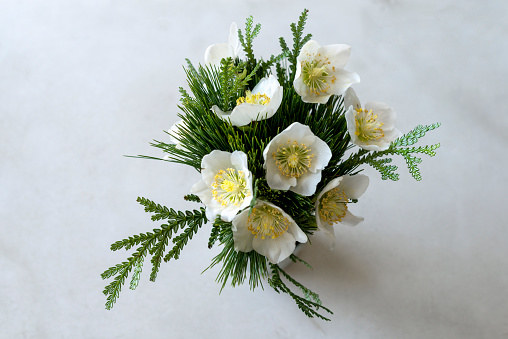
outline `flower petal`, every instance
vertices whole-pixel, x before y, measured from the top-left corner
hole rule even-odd
[[[272,75],[269,76],[264,78],[259,81],[256,85],[252,91],[252,94],[258,94],[258,93],[267,95],[268,97],[272,98],[272,96],[275,91],[276,90],[281,87],[277,79]]]
[[[204,156],[201,163],[202,173],[203,179],[207,184],[211,184],[215,176],[220,169],[225,169],[232,166],[230,161],[231,153],[223,151],[215,150],[210,153]]]
[[[349,109],[350,106],[353,106],[353,109],[361,109],[362,107],[360,102],[353,88],[349,87],[345,92],[344,97],[344,105],[345,109]]]
[[[210,64],[219,67],[221,63],[221,60],[230,57],[234,58],[236,56],[232,46],[228,43],[222,43],[218,44],[215,44],[208,47],[205,52],[205,64]]]
[[[301,61],[309,61],[313,60],[314,55],[318,53],[319,48],[321,47],[319,43],[317,41],[313,40],[309,40],[302,48],[298,57],[297,56],[297,61],[300,65]]]
[[[322,140],[316,137],[314,143],[309,147],[312,149],[312,153],[318,155],[314,157],[313,161],[309,170],[309,171],[314,172],[317,170],[321,170],[325,168],[328,164],[332,156],[332,152],[326,143]]]
[[[369,177],[362,174],[358,174],[353,176],[347,175],[343,176],[343,180],[340,183],[340,188],[344,190],[346,197],[350,199],[358,199],[364,194],[368,187],[369,183]]]
[[[239,151],[235,151],[231,154],[230,159],[231,163],[234,167],[238,169],[242,168],[242,170],[248,170],[248,162],[247,155],[243,152]]]
[[[168,131],[170,140],[171,143],[175,144],[179,144],[179,140],[175,138],[178,137],[180,129],[180,127],[183,123],[183,121],[182,119],[174,123]]]
[[[217,116],[223,120],[228,121],[230,120],[230,117],[232,113],[232,111],[226,112],[222,111],[217,105],[213,105],[211,108],[211,109]]]
[[[275,244],[274,245],[278,247],[280,250],[279,256],[278,257],[276,263],[278,263],[289,257],[294,251],[296,246],[296,241],[293,235],[287,232],[286,233],[277,238],[272,240]]]
[[[242,208],[248,207],[252,199],[252,196],[250,196],[245,198],[240,206],[231,205],[221,211],[221,218],[223,221],[230,222],[235,218],[239,210],[244,209]]]
[[[342,217],[341,224],[348,226],[355,226],[365,219],[362,217],[358,217],[354,215],[348,210],[343,218]]]
[[[312,136],[314,135],[310,129],[310,127],[306,125],[304,125],[298,122],[294,122],[282,132],[281,133],[288,137],[292,141],[296,140],[300,140],[307,136],[311,135]]]
[[[349,60],[351,52],[351,46],[344,44],[332,44],[334,45],[329,45],[319,48],[318,53],[328,58],[327,61],[337,69],[343,69],[347,64]]]
[[[309,172],[305,173],[298,178],[296,186],[289,187],[289,190],[301,195],[306,196],[310,196],[314,194],[316,190],[317,185],[321,180],[321,170],[319,170],[315,173]]]
[[[209,186],[204,180],[200,180],[197,182],[191,187],[190,192],[193,194],[199,195],[202,202],[206,205],[211,200],[212,194],[206,194],[209,190]]]
[[[318,95],[310,91],[307,86],[303,83],[303,79],[299,78],[295,79],[294,86],[296,92],[300,95],[303,102],[307,103],[311,103],[326,104],[333,93],[325,94],[320,94]]]
[[[266,105],[258,104],[242,103],[234,108],[230,116],[231,122],[233,126],[244,126],[248,124],[254,120],[262,120],[267,115],[262,113],[266,109]]]
[[[329,93],[331,94],[340,95],[344,94],[347,89],[353,84],[360,82],[360,78],[358,74],[354,72],[351,72],[341,69],[334,73],[336,77],[335,82],[330,85]]]
[[[356,121],[354,112],[355,112],[354,108],[350,105],[345,114],[348,132],[350,136],[352,144],[359,145],[358,139],[356,134],[356,130],[357,126],[356,125]]]
[[[275,264],[279,262],[279,258],[281,253],[281,249],[279,246],[275,246],[273,239],[266,238],[262,240],[260,236],[254,238],[252,244],[253,249],[257,252],[267,257],[270,262]]]
[[[245,210],[239,214],[234,218],[232,222],[232,226],[234,245],[235,250],[243,252],[249,252],[253,250],[252,243],[254,237],[251,231],[249,229],[248,231],[247,222],[249,210]]]
[[[301,230],[295,222],[292,222],[288,229],[288,233],[289,231],[293,236],[296,241],[302,243],[306,243],[308,239],[306,234]]]
[[[231,58],[235,59],[238,55],[240,47],[238,34],[238,30],[236,22],[233,22],[230,27],[230,32],[228,41],[230,46],[231,46],[231,50],[233,51]]]

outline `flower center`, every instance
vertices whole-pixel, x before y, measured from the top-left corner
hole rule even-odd
[[[361,141],[366,142],[379,139],[384,137],[384,133],[381,127],[385,124],[378,121],[378,115],[373,114],[372,110],[356,109],[355,117],[356,125],[356,130],[355,134]]]
[[[303,81],[309,88],[312,93],[318,94],[322,93],[326,93],[330,87],[330,83],[334,83],[336,79],[335,75],[330,75],[328,67],[329,62],[327,58],[323,61],[319,60],[307,61],[302,61],[302,73]],[[333,71],[336,69],[333,67]]]
[[[261,105],[266,105],[270,102],[270,98],[267,95],[258,93],[254,95],[254,94],[250,93],[252,92],[247,90],[246,93],[245,97],[241,97],[237,99],[237,105],[244,103],[256,104]]]
[[[229,204],[240,205],[246,197],[250,196],[251,192],[247,187],[247,181],[243,171],[238,171],[232,168],[229,168],[225,170],[220,170],[214,178],[212,194],[215,200],[221,203],[222,206],[226,206]]]
[[[256,238],[259,236],[264,240],[266,236],[274,239],[280,236],[286,232],[291,222],[277,209],[268,205],[261,205],[263,206],[254,207],[251,212],[246,223],[248,228]]]
[[[287,177],[293,177],[297,178],[308,171],[311,166],[311,161],[315,154],[310,154],[311,150],[304,144],[299,144],[295,141],[292,142],[288,139],[288,146],[286,147],[279,146],[276,151],[272,153],[273,158],[280,171]]]
[[[319,203],[319,214],[322,220],[327,223],[331,225],[336,222],[340,222],[346,214],[347,208],[347,204],[348,200],[345,194],[344,190],[339,190],[337,186],[323,195]]]

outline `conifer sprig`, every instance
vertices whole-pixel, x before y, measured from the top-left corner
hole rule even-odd
[[[297,262],[299,262],[303,264],[310,269],[312,269],[312,266],[308,263],[302,259],[297,256],[293,254],[291,254],[290,257],[291,260],[296,263]]]
[[[267,263],[267,259],[255,251],[245,252],[237,252],[234,248],[233,234],[231,227],[231,223],[222,221],[218,218],[215,223],[220,229],[218,238],[223,249],[217,256],[212,259],[212,263],[207,269],[211,268],[222,263],[222,267],[216,280],[217,282],[221,283],[221,291],[230,280],[233,287],[243,284],[248,274],[250,287],[253,291],[257,287],[262,285],[262,281],[268,276]]]
[[[415,180],[419,181],[422,179],[420,171],[417,165],[423,160],[411,154],[426,154],[432,157],[436,155],[435,150],[439,148],[440,144],[429,145],[416,147],[406,147],[413,145],[429,131],[433,130],[439,127],[441,123],[436,123],[429,125],[419,125],[411,131],[400,137],[391,143],[389,148],[383,151],[377,151],[371,152],[361,149],[357,153],[351,154],[349,158],[334,166],[329,167],[328,170],[336,176],[353,173],[361,164],[368,164],[380,172],[383,180],[389,179],[395,181],[399,179],[399,175],[395,173],[397,166],[393,165],[389,165],[393,159],[389,158],[380,158],[391,155],[401,155],[405,160],[410,173]]]
[[[280,269],[278,265],[270,264],[272,276],[268,280],[269,285],[278,293],[282,292],[290,295],[300,309],[310,318],[316,317],[330,322],[330,319],[317,312],[320,309],[322,309],[330,314],[334,314],[332,311],[322,305],[318,295],[295,280],[284,271]],[[291,291],[281,279],[281,274],[303,292],[305,297],[303,298]]]
[[[201,203],[201,199],[196,195],[192,194],[188,194],[184,196],[184,200],[194,202]]]
[[[238,30],[238,34],[239,40],[248,59],[247,62],[253,65],[256,63],[253,51],[253,41],[255,37],[259,34],[261,28],[261,24],[256,24],[253,29],[253,17],[249,16],[246,20],[245,33],[245,38],[240,29]]]
[[[297,23],[292,23],[290,26],[293,36],[293,48],[291,52],[284,38],[282,37],[279,38],[279,42],[283,53],[288,55],[288,59],[290,63],[290,74],[289,81],[287,81],[287,84],[292,84],[294,80],[297,66],[297,58],[303,45],[311,39],[312,35],[308,34],[302,38],[304,29],[308,15],[308,11],[309,10],[305,9],[300,16]],[[276,70],[279,72],[282,68]]]
[[[111,245],[111,250],[115,251],[125,247],[126,251],[134,246],[140,245],[134,253],[126,261],[109,268],[101,274],[102,279],[107,279],[117,275],[112,282],[106,286],[103,292],[107,297],[106,308],[111,309],[119,296],[122,286],[131,271],[133,271],[130,286],[134,290],[138,286],[144,261],[148,254],[152,255],[152,270],[150,276],[150,281],[155,281],[167,245],[173,234],[187,226],[183,233],[173,239],[174,246],[164,258],[165,262],[173,258],[178,259],[180,253],[182,249],[202,225],[207,222],[204,208],[198,210],[182,212],[171,209],[144,198],[140,197],[136,200],[145,207],[145,211],[153,213],[152,218],[153,221],[167,219],[168,223],[162,225],[151,232],[143,233],[118,241]]]

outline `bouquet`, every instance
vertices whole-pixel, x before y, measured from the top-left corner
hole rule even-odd
[[[248,282],[252,290],[266,282],[277,292],[287,293],[307,316],[330,320],[324,316],[332,311],[322,305],[318,295],[295,280],[279,264],[286,260],[308,264],[293,253],[297,244],[307,242],[314,232],[325,232],[332,248],[335,241],[334,228],[343,225],[355,226],[364,219],[354,214],[355,206],[369,186],[369,177],[360,173],[362,164],[371,166],[381,173],[381,179],[398,180],[397,167],[393,165],[391,156],[398,155],[404,158],[411,174],[417,180],[421,180],[418,153],[433,156],[440,145],[412,146],[427,132],[439,127],[439,123],[417,127],[404,135],[395,127],[396,112],[383,102],[367,102],[363,106],[351,86],[360,81],[358,74],[344,69],[350,57],[350,46],[341,44],[323,46],[303,33],[308,11],[304,10],[297,23],[290,24],[294,42],[291,49],[283,38],[279,38],[281,53],[265,59],[254,55],[253,41],[260,31],[260,24],[254,25],[252,17],[247,18],[244,31],[232,23],[228,43],[216,44],[206,48],[204,63],[196,67],[187,59],[186,71],[188,90],[180,88],[180,121],[171,127],[166,141],[155,141],[151,144],[165,153],[162,157],[137,156],[141,158],[157,159],[192,167],[202,175],[183,199],[205,205],[192,211],[176,211],[141,197],[137,199],[154,221],[161,221],[162,225],[151,232],[135,235],[111,244],[111,250],[136,248],[127,260],[102,272],[102,279],[115,278],[103,291],[107,297],[106,308],[111,310],[129,274],[131,290],[137,287],[145,259],[151,255],[150,281],[155,281],[162,261],[177,260],[187,242],[202,228],[210,233],[208,247],[221,246],[221,252],[211,260],[210,267],[221,266],[217,280],[223,288],[229,283],[234,286]]]

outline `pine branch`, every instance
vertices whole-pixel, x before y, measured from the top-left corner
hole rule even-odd
[[[252,65],[256,64],[255,58],[253,52],[253,42],[254,38],[258,35],[261,28],[261,24],[257,23],[253,29],[253,17],[251,16],[246,19],[245,34],[245,38],[240,29],[238,30],[238,34],[239,40],[248,59],[248,63]]]
[[[290,83],[293,83],[296,72],[297,64],[297,58],[303,45],[311,39],[312,35],[308,34],[302,38],[303,32],[308,15],[309,10],[305,9],[300,16],[297,24],[293,23],[290,25],[293,36],[293,49],[289,57],[291,73]]]
[[[175,260],[179,258],[180,253],[183,248],[198,230],[203,225],[203,221],[206,220],[204,208],[201,208],[201,214],[193,214],[187,210],[187,215],[186,222],[188,226],[183,233],[173,239],[174,246],[164,258],[164,261],[167,262],[174,257]],[[181,226],[182,228],[184,224],[182,222]]]
[[[330,322],[330,320],[317,312],[320,308],[333,315],[332,311],[322,305],[318,295],[299,283],[277,266],[279,265],[270,264],[272,275],[272,277],[268,279],[269,285],[278,293],[282,292],[290,295],[300,309],[310,318],[316,317]],[[305,299],[292,292],[282,280],[280,276],[280,272],[287,279],[296,286],[301,289],[305,296]]]
[[[202,225],[207,222],[204,207],[199,210],[182,212],[171,209],[144,198],[140,197],[136,200],[145,207],[145,211],[153,213],[152,220],[158,220],[167,219],[169,224],[164,224],[158,229],[154,229],[153,232],[141,233],[116,242],[110,248],[115,251],[121,248],[129,249],[136,245],[140,245],[132,255],[126,261],[109,268],[101,274],[102,279],[107,279],[117,275],[112,282],[106,286],[103,292],[107,297],[106,308],[111,309],[119,296],[122,286],[132,270],[132,275],[130,288],[134,289],[138,286],[142,271],[144,260],[148,254],[152,255],[152,268],[150,276],[150,281],[155,281],[166,247],[172,235],[177,233],[179,229],[183,229],[187,225],[189,226],[183,233],[173,239],[175,246],[164,259],[169,256],[177,259],[183,246],[187,243]]]
[[[398,173],[393,173],[397,170],[397,166],[393,165],[386,165],[387,163],[391,163],[393,159],[389,158],[388,158],[377,160],[373,159],[369,159],[364,162],[368,164],[380,172],[382,176],[382,180],[391,179],[389,180],[395,181],[399,180],[399,176]]]
[[[414,144],[428,132],[437,128],[442,124],[439,123],[428,125],[419,125],[409,132],[395,140],[392,144],[391,147],[409,146]]]
[[[289,56],[289,52],[284,52],[276,56],[272,55],[267,61],[262,61],[260,65],[260,68],[265,72],[267,72],[273,65],[277,65],[283,60]]]
[[[336,176],[353,173],[360,165],[365,163],[370,165],[381,173],[383,180],[390,179],[395,181],[399,178],[397,173],[394,173],[398,167],[394,165],[385,165],[391,162],[391,158],[379,160],[379,158],[391,155],[401,155],[405,160],[410,173],[415,180],[419,181],[422,179],[420,171],[417,165],[421,163],[422,159],[411,154],[425,154],[432,157],[436,155],[435,150],[441,146],[438,144],[415,147],[406,147],[414,144],[428,132],[439,127],[441,123],[437,123],[429,125],[420,125],[411,131],[393,141],[388,149],[383,151],[377,151],[371,152],[361,149],[357,153],[351,154],[349,158],[335,166],[331,166],[327,170],[331,172]]]
[[[219,238],[221,227],[220,228],[220,223],[216,222],[213,223],[212,228],[210,236],[208,243],[208,248],[211,249],[215,243]]]
[[[184,196],[184,200],[194,202],[201,203],[201,202],[200,198],[196,195],[192,194],[189,194]]]
[[[321,306],[322,306],[322,302],[320,299],[318,294],[313,292],[309,289],[304,286],[300,283],[295,280],[284,271],[284,270],[280,269],[280,271],[284,276],[284,277],[292,283],[301,290],[304,294],[305,299],[309,301],[312,301]]]
[[[216,280],[217,282],[221,283],[221,291],[230,280],[233,287],[242,284],[249,275],[249,286],[253,291],[258,285],[262,287],[262,280],[267,277],[267,259],[262,255],[254,251],[246,252],[237,252],[234,248],[233,234],[231,228],[231,223],[222,221],[219,217],[215,222],[220,229],[218,237],[220,243],[223,247],[222,251],[217,256],[213,258],[211,265],[205,271],[221,263],[222,267]]]
[[[296,263],[297,261],[303,264],[307,267],[312,270],[312,266],[308,263],[302,259],[293,254],[291,254],[290,257],[291,260]]]

